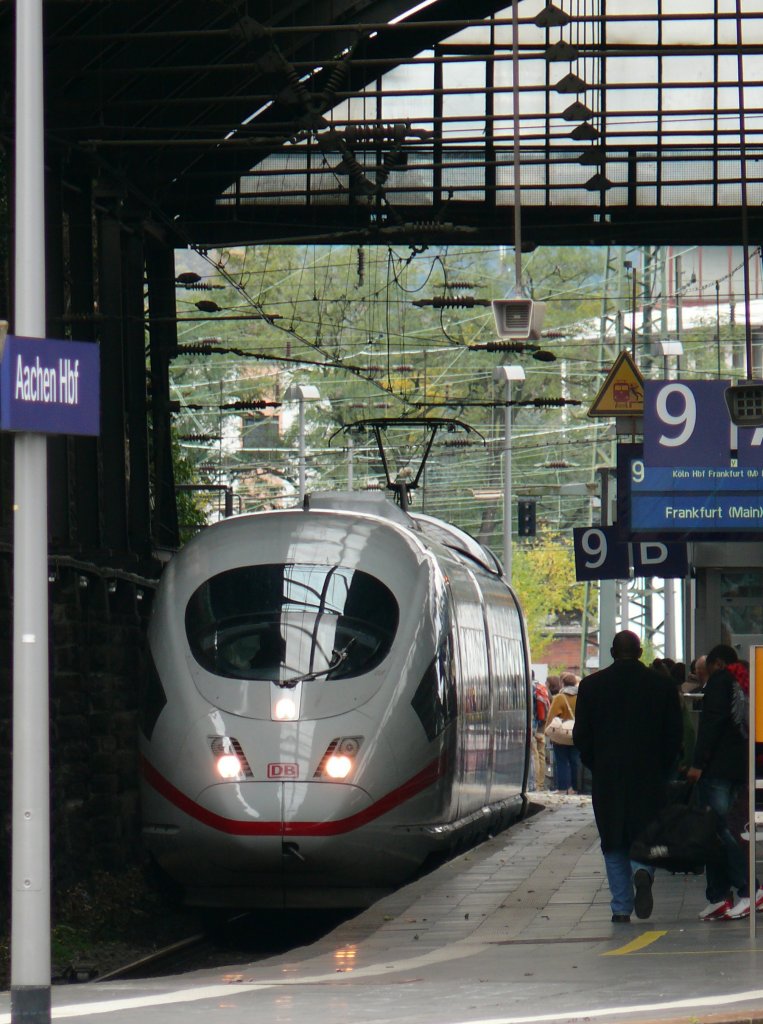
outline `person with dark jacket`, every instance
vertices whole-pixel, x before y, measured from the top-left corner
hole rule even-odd
[[[748,767],[748,742],[731,714],[735,679],[745,692],[749,692],[749,674],[732,646],[721,644],[714,647],[706,656],[708,678],[705,686],[692,764],[687,774],[688,780],[697,782],[700,802],[714,811],[717,819],[717,831],[723,845],[724,857],[722,861],[706,864],[706,896],[709,904],[699,913],[700,920],[732,920],[748,917],[750,913],[750,895],[747,856],[728,827],[728,815],[747,783]],[[755,909],[763,910],[763,890],[759,889],[756,881]],[[738,900],[734,905],[733,888],[737,890]]]
[[[615,635],[611,651],[614,664],[583,679],[579,687],[573,736],[583,763],[592,773],[592,802],[610,889],[613,922],[628,922],[634,909],[638,918],[649,918],[653,907],[652,887],[653,867],[630,861],[629,851],[631,844],[665,804],[667,783],[674,769],[682,741],[682,720],[677,690],[673,682],[639,662],[642,651],[639,637],[631,631],[623,631]]]

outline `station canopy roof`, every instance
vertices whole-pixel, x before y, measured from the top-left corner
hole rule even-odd
[[[760,238],[763,204],[763,10],[756,0],[518,0],[516,11],[492,0],[429,0],[411,7],[411,0],[242,0],[46,0],[45,11],[47,151],[74,178],[84,167],[172,232],[175,241],[205,245],[286,241],[507,242],[514,239],[513,207],[520,201],[523,242],[737,242]],[[4,135],[12,138],[13,8],[0,7]]]

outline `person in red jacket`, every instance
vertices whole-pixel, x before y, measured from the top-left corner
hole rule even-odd
[[[533,699],[531,748],[535,790],[540,791],[545,788],[546,764],[546,743],[544,731],[547,720],[550,703],[550,698],[547,686],[536,678],[533,671],[532,681]]]
[[[730,645],[718,644],[706,655],[706,662],[709,675],[705,686],[694,753],[687,778],[698,783],[700,801],[714,811],[717,819],[717,831],[724,848],[723,861],[706,864],[706,896],[708,903],[699,915],[701,920],[734,920],[749,916],[751,905],[747,856],[729,828],[728,817],[735,802],[747,785],[748,740],[734,719],[733,709],[735,680],[745,693],[749,691],[749,676],[746,666],[740,662],[736,651]],[[763,892],[755,882],[755,907],[763,910]],[[737,903],[733,898],[733,889],[737,892]]]

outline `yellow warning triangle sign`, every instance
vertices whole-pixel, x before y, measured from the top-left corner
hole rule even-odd
[[[642,416],[644,411],[644,397],[643,378],[628,350],[622,350],[617,358],[588,412],[588,416],[628,416],[633,417]]]

